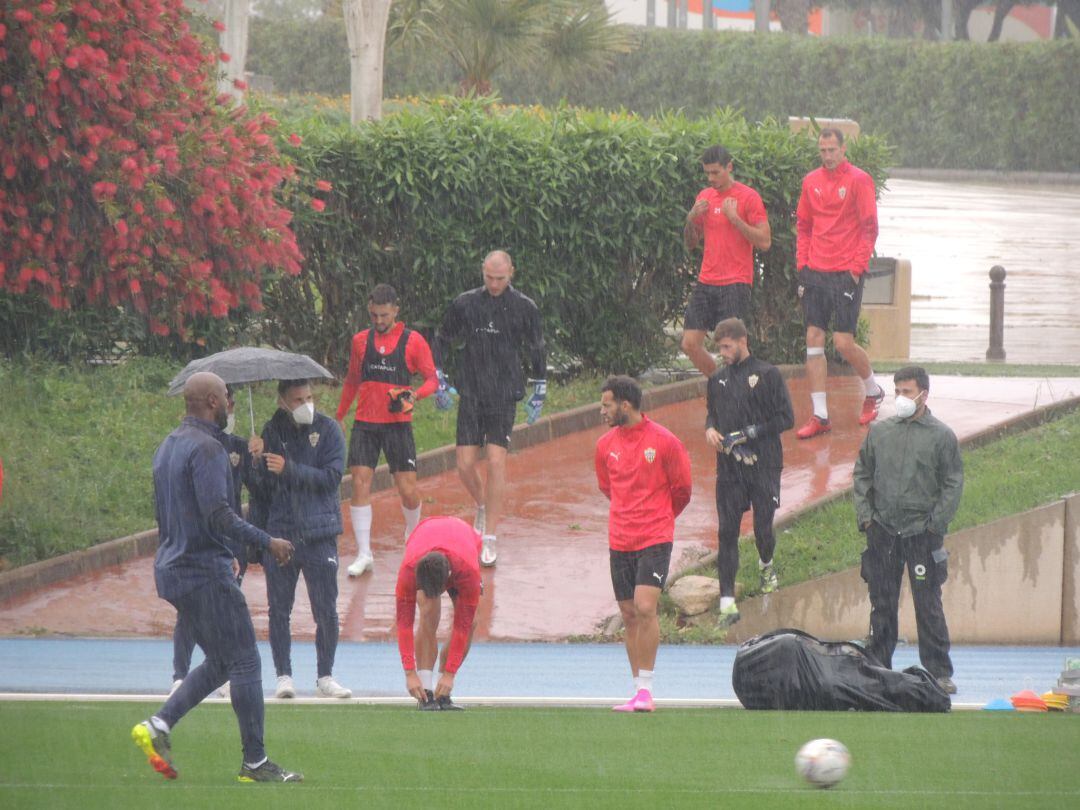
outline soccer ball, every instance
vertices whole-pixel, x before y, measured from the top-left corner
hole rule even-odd
[[[795,758],[795,766],[798,774],[816,787],[829,788],[837,784],[845,777],[852,759],[847,748],[840,742],[830,739],[816,739],[808,742],[801,747]]]

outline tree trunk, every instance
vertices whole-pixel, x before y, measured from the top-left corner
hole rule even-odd
[[[774,0],[774,5],[781,24],[781,28],[784,32],[804,35],[808,34],[809,26],[809,13],[811,0]]]
[[[351,122],[355,125],[365,120],[379,120],[382,114],[383,67],[385,36],[391,0],[344,0],[343,8],[350,55],[351,77]]]
[[[981,0],[959,0],[956,10],[955,31],[955,38],[958,40],[970,40],[970,35],[968,30],[968,26],[971,15],[976,7],[981,4]]]
[[[224,72],[219,81],[219,92],[231,94],[238,104],[243,102],[244,90],[235,85],[236,80],[245,81],[245,71],[250,11],[250,0],[225,0],[222,21],[225,27],[219,38],[219,44],[222,51],[230,56],[230,60],[224,64]]]
[[[988,42],[995,42],[999,40],[1001,35],[1005,19],[1016,4],[1015,2],[999,2],[996,4],[993,22],[988,38]]]
[[[754,31],[760,33],[768,33],[770,29],[770,0],[754,0],[755,22]]]

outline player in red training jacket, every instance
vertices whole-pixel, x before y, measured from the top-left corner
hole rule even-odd
[[[795,433],[799,439],[807,439],[831,431],[826,400],[827,363],[825,353],[826,332],[832,323],[834,346],[864,382],[864,399],[858,423],[865,426],[877,417],[884,391],[875,380],[869,356],[855,341],[865,278],[878,233],[876,194],[871,175],[847,162],[842,131],[826,127],[820,131],[818,143],[822,166],[804,177],[797,211],[796,267],[798,271],[799,295],[805,317],[807,346],[806,371],[810,386],[813,411],[809,421]]]
[[[455,676],[468,652],[475,623],[476,612],[482,592],[479,562],[481,538],[472,526],[455,517],[433,517],[421,521],[410,537],[398,576],[395,593],[398,643],[408,692],[417,699],[421,710],[461,710],[450,700]],[[449,593],[453,606],[452,636],[448,644],[444,644],[439,662],[440,677],[436,686],[432,687],[438,648],[436,635],[441,613],[441,593]],[[414,641],[413,625],[417,606],[419,604],[419,621]]]
[[[652,686],[654,666],[659,643],[658,600],[667,577],[673,543],[674,521],[690,501],[691,481],[689,457],[683,444],[669,431],[640,412],[642,391],[633,379],[623,376],[610,377],[602,387],[601,412],[605,423],[613,427],[596,442],[595,466],[599,489],[610,499],[609,524],[610,568],[614,592],[625,626],[625,644],[637,692],[628,702],[613,708],[621,712],[653,712]]]
[[[359,576],[374,566],[370,543],[372,516],[370,489],[380,455],[384,453],[401,500],[406,540],[420,520],[421,504],[417,486],[416,452],[411,423],[414,402],[435,392],[438,384],[434,362],[429,345],[420,333],[408,329],[397,320],[399,309],[397,292],[389,284],[378,284],[371,291],[367,308],[373,326],[353,336],[349,366],[336,416],[344,431],[344,420],[353,401],[359,394],[348,454],[348,465],[352,474],[351,521],[358,548],[357,557],[347,569],[350,576]],[[424,382],[415,392],[410,388],[412,374],[423,374]]]

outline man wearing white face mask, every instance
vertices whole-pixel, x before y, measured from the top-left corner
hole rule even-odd
[[[350,698],[352,693],[334,680],[332,672],[339,634],[336,604],[338,593],[338,561],[337,538],[343,529],[339,500],[339,488],[345,462],[345,442],[342,430],[334,419],[316,411],[308,380],[285,380],[278,383],[279,409],[263,428],[263,467],[256,474],[257,487],[266,502],[268,527],[273,526],[276,534],[290,539],[296,548],[292,561],[283,566],[264,565],[267,585],[270,642],[278,681],[275,697],[294,698],[296,689],[292,679],[290,617],[300,573],[304,576],[316,625],[317,677],[316,693],[319,697]]]
[[[898,634],[898,600],[903,573],[906,566],[914,604],[921,662],[947,693],[955,693],[949,635],[941,603],[941,585],[946,581],[948,554],[943,547],[944,535],[959,505],[963,487],[963,466],[956,437],[952,430],[932,415],[926,405],[930,380],[924,368],[912,366],[894,373],[896,416],[873,425],[863,443],[853,473],[855,503],[859,528],[867,534],[867,547],[862,556],[862,577],[867,583],[871,605],[869,652],[884,666],[891,667]]]

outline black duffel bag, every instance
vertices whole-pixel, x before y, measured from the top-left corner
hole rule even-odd
[[[897,711],[916,712],[950,712],[951,700],[932,675],[920,667],[911,667],[900,672],[882,667],[862,646],[851,642],[824,642],[797,629],[779,629],[750,639],[740,646],[734,661],[732,680],[735,693],[746,709]]]

